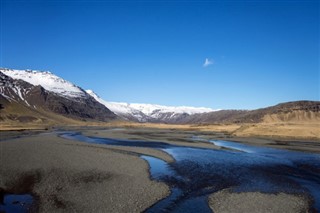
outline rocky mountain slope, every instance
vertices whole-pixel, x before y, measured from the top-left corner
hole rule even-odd
[[[30,121],[39,122],[45,122],[48,120],[58,120],[58,122],[68,123],[70,119],[100,121],[110,121],[118,118],[127,121],[178,124],[194,124],[249,123],[296,122],[320,122],[320,101],[300,101],[284,103],[269,107],[255,110],[215,110],[208,108],[187,107],[183,106],[179,107],[165,106],[149,104],[134,104],[106,101],[101,98],[91,90],[85,90],[49,72],[45,72],[26,70],[0,69],[0,120],[3,122],[7,121],[26,122]]]
[[[320,101],[299,101],[283,103],[270,107],[253,110],[215,110],[208,108],[180,107],[170,107],[158,105],[144,104],[134,104],[111,102],[105,101],[91,90],[87,90],[87,93],[114,112],[119,116],[128,120],[142,122],[177,124],[199,124],[242,123],[280,122],[287,122],[320,121]]]
[[[148,104],[132,104],[117,102],[107,102],[102,99],[91,90],[86,91],[79,87],[49,72],[44,72],[32,70],[24,70],[0,69],[0,72],[8,78],[3,78],[4,82],[12,78],[14,82],[26,82],[22,88],[16,83],[15,86],[9,86],[4,84],[0,92],[7,99],[19,100],[18,102],[32,108],[38,107],[48,109],[53,112],[75,118],[87,119],[106,120],[111,119],[109,109],[121,118],[128,121],[143,122],[149,122],[176,123],[191,115],[198,113],[211,112],[215,110],[208,108],[184,107],[172,107]],[[29,92],[33,87],[39,87],[37,91]],[[104,112],[100,110],[107,110]]]
[[[250,123],[273,122],[295,122],[314,121],[312,122],[320,121],[320,101],[296,101],[292,102],[283,103],[273,106],[265,108],[254,110],[223,110],[219,111],[200,114],[191,115],[181,122],[190,124],[195,123]]]
[[[38,121],[40,122],[48,120],[47,115],[55,115],[78,120],[89,120],[108,121],[116,119],[116,115],[103,105],[97,101],[80,88],[71,83],[60,78],[48,72],[28,71],[21,71],[5,69],[0,69],[0,97],[1,115],[0,119],[3,121]],[[26,120],[25,115],[28,115]]]

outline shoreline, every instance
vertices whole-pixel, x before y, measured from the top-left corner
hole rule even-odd
[[[13,138],[15,132],[11,132],[0,141],[2,154],[1,158],[0,189],[11,193],[29,193],[34,195],[39,202],[38,211],[70,211],[87,209],[86,211],[122,211],[139,212],[144,211],[172,193],[170,187],[164,183],[154,180],[151,175],[151,168],[147,161],[139,156],[144,155],[154,157],[170,163],[174,162],[174,158],[164,151],[151,148],[133,147],[115,145],[93,144],[62,138],[55,132],[63,128],[56,130],[25,132]],[[235,141],[233,137],[229,137],[225,134],[219,133],[165,129],[136,128],[132,129],[116,128],[73,128],[66,128],[66,131],[78,131],[87,136],[101,137],[154,142],[161,141],[175,145],[214,149],[223,149],[223,147],[216,146],[207,141],[201,142],[201,139],[213,139],[214,135],[219,140]],[[309,201],[304,197],[283,193],[278,196],[256,192],[236,193],[224,190],[210,195],[208,199],[208,205],[216,212],[223,212],[230,205],[236,206],[242,204],[241,208],[248,209],[252,200],[254,200],[253,209],[260,203],[270,199],[282,206],[288,201],[295,212],[309,208]],[[271,140],[251,138],[241,138],[237,140],[245,140],[249,145],[268,146]],[[32,179],[32,186],[19,187],[19,183],[23,182]],[[268,205],[261,210],[268,212],[271,203]],[[89,206],[82,206],[85,202],[90,203]],[[19,190],[15,189],[9,186],[18,186]],[[292,203],[299,203],[296,208]],[[273,206],[271,210],[277,211]],[[100,197],[96,198],[97,193]]]
[[[279,140],[284,141],[288,140],[297,141],[305,141],[320,142],[320,123],[308,123],[304,122],[300,123],[287,123],[283,122],[277,123],[250,123],[228,124],[174,124],[152,123],[117,122],[109,122],[105,123],[97,122],[82,122],[78,124],[49,125],[43,124],[36,125],[27,123],[22,126],[20,125],[0,125],[0,132],[19,131],[49,131],[59,129],[81,130],[86,129],[107,129],[114,128],[137,129],[175,130],[178,131],[191,131],[207,133],[210,132],[224,134],[237,138],[261,138],[271,140]]]
[[[236,136],[226,132],[202,131],[187,129],[152,128],[113,126],[108,127],[98,126],[67,126],[63,127],[58,127],[46,129],[18,130],[0,130],[0,141],[22,137],[35,135],[43,133],[53,133],[58,130],[75,131],[79,131],[88,136],[99,137],[114,138],[128,140],[144,140],[152,142],[157,141],[166,142],[177,145],[182,145],[198,147],[219,149],[220,148],[207,141],[195,141],[198,143],[192,143],[191,136],[197,135],[206,140],[221,140],[237,142],[257,146],[284,149],[294,151],[310,152],[315,153],[320,153],[320,140],[311,140],[308,138],[303,139],[292,137],[276,137],[254,136]],[[175,137],[171,133],[178,133],[179,138]],[[147,133],[147,137],[143,136],[140,136]],[[158,134],[163,133],[163,136]],[[156,133],[153,135],[149,133]]]
[[[162,129],[146,128],[126,128],[121,130],[113,131],[109,131],[112,129],[87,130],[81,131],[84,135],[89,136],[112,138],[132,140],[143,140],[153,142],[161,141],[176,145],[184,145],[193,147],[204,148],[220,149],[220,147],[213,144],[207,140],[221,140],[237,142],[249,145],[282,149],[294,151],[309,152],[316,153],[320,153],[320,141],[308,140],[303,141],[298,139],[258,137],[243,137],[233,136],[227,133],[215,132],[210,132],[183,130]],[[200,140],[192,139],[193,136],[199,136]]]
[[[46,135],[40,134],[25,137],[0,141],[2,154],[1,160],[0,187],[4,193],[21,194],[21,193],[32,194],[39,198],[38,206],[39,212],[54,211],[79,211],[140,212],[145,210],[158,201],[166,197],[170,192],[169,187],[163,183],[151,179],[148,163],[139,157],[141,153],[118,149],[113,147],[110,150],[107,146],[90,144],[63,139],[51,134]],[[151,150],[142,150],[147,154]],[[22,183],[26,187],[19,187]],[[155,154],[149,153],[150,157]]]
[[[312,212],[311,202],[306,196],[298,195],[283,193],[272,194],[257,192],[244,192],[236,193],[229,189],[225,189],[212,194],[208,198],[208,202],[210,207],[213,211],[217,213],[240,212],[253,212],[257,211],[257,204],[259,208],[258,212],[262,213],[277,212]]]

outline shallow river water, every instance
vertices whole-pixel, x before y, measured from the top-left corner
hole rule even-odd
[[[122,140],[84,136],[79,133],[64,133],[59,136],[66,138],[91,143],[126,146],[147,147],[163,150],[172,156],[175,160],[172,164],[150,156],[143,155],[140,157],[149,163],[151,176],[155,180],[163,182],[170,186],[171,190],[171,194],[166,198],[153,205],[145,212],[212,212],[208,205],[208,196],[213,193],[224,189],[229,188],[236,192],[252,192],[275,193],[281,192],[295,194],[300,194],[308,196],[313,202],[313,207],[315,211],[320,211],[320,155],[316,154],[278,149],[252,146],[234,142],[220,141],[207,141],[224,148],[220,150],[171,145],[163,142],[153,142]]]

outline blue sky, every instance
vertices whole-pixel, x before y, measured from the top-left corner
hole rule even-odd
[[[166,105],[179,105],[200,106],[224,109],[250,109],[268,106],[282,102],[298,100],[319,100],[319,1],[162,1],[27,1],[1,0],[1,67],[20,69],[48,70],[86,89],[92,89],[106,100],[140,103],[150,103]],[[209,64],[204,66],[206,59]]]

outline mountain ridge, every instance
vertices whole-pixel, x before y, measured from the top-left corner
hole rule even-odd
[[[274,106],[253,110],[216,110],[209,108],[200,107],[170,106],[165,106],[153,104],[144,104],[113,102],[106,101],[101,98],[91,90],[85,90],[69,81],[61,78],[50,72],[44,72],[32,70],[17,70],[0,68],[0,95],[1,99],[0,103],[1,117],[2,121],[7,120],[27,120],[22,114],[24,110],[30,120],[46,119],[45,112],[49,112],[61,116],[78,120],[93,120],[105,122],[117,119],[133,122],[146,123],[189,124],[208,124],[249,123],[274,122],[299,122],[320,121],[320,101],[298,101],[283,103]],[[20,109],[10,112],[10,108],[18,108]],[[32,114],[36,114],[35,119],[31,119]]]
[[[278,104],[274,106],[252,110],[223,110],[215,112],[207,113],[200,115],[191,116],[186,120],[182,122],[186,124],[195,123],[257,123],[266,122],[266,116],[272,117],[276,120],[280,122],[288,122],[292,121],[297,120],[296,117],[305,117],[299,120],[311,120],[311,116],[316,120],[320,121],[320,101],[294,101],[292,102],[287,102]],[[278,119],[275,119],[275,114],[276,115],[281,115]],[[296,113],[294,116],[294,112]],[[307,115],[303,114],[307,113]]]
[[[178,119],[186,115],[191,115],[199,113],[212,112],[216,110],[210,108],[200,107],[176,106],[166,106],[154,104],[129,103],[119,102],[108,102],[99,97],[94,91],[90,90],[86,90],[87,93],[93,97],[99,102],[103,104],[112,111],[119,116],[125,119],[131,120],[135,120],[139,122],[165,122],[169,120]]]
[[[107,121],[116,119],[117,116],[104,106],[96,101],[89,95],[84,92],[81,96],[74,97],[74,94],[66,95],[64,90],[62,94],[47,90],[41,85],[34,85],[19,78],[15,79],[7,75],[0,69],[0,90],[1,118],[2,122],[9,121],[18,121],[24,114],[28,115],[31,121],[46,122],[47,118],[46,113],[58,115],[59,120],[61,116],[72,119],[81,120],[88,120]]]

